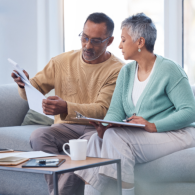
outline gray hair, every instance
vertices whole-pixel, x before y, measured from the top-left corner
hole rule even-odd
[[[153,52],[156,39],[157,35],[157,31],[155,26],[151,19],[148,17],[143,13],[138,13],[138,14],[131,16],[127,18],[122,22],[121,29],[126,28],[128,29],[128,33],[131,37],[134,42],[138,40],[141,36],[142,37],[145,39],[145,44],[146,48],[149,52]]]

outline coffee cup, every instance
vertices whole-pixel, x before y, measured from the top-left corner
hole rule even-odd
[[[86,160],[87,143],[87,140],[83,139],[71,139],[73,140],[69,140],[69,143],[65,143],[63,146],[63,150],[67,155],[71,157],[71,160]],[[70,149],[70,153],[67,152],[65,148],[66,145],[68,145]]]

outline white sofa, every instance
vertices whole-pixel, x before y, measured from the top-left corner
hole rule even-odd
[[[192,149],[183,150],[166,156],[145,164],[137,164],[135,167],[135,191],[136,195],[195,195],[195,148],[190,148]],[[32,150],[29,143],[29,137],[34,130],[40,127],[40,125],[20,126],[28,109],[28,103],[19,97],[16,84],[0,85],[0,148],[11,148],[15,150],[21,150],[28,151]],[[0,195],[49,195],[47,185],[43,175],[27,173],[4,171],[0,171]],[[194,92],[195,88],[193,88]]]

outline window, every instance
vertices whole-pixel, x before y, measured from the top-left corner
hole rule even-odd
[[[143,12],[152,19],[156,26],[157,30],[157,40],[155,46],[154,52],[160,55],[164,55],[164,0],[157,0],[159,1],[153,0],[122,0],[118,1],[106,0],[100,0],[95,4],[90,0],[76,0],[72,1],[68,0],[64,0],[64,21],[65,31],[64,29],[65,35],[65,51],[75,50],[81,48],[81,44],[78,35],[82,31],[84,23],[88,15],[94,12],[102,12],[106,14],[113,19],[115,24],[115,28],[113,36],[115,37],[114,41],[108,50],[120,58],[123,59],[121,51],[118,47],[121,39],[121,32],[120,27],[123,20],[129,16],[138,13]]]
[[[186,72],[188,76],[190,83],[191,84],[195,84],[195,34],[194,36],[195,30],[195,0],[184,0],[184,69]]]

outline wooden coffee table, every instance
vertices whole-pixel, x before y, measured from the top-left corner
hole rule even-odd
[[[69,172],[73,172],[77,170],[87,169],[89,168],[107,165],[110,164],[117,164],[117,181],[118,195],[122,195],[121,180],[121,160],[119,159],[107,159],[99,158],[87,157],[87,159],[85,160],[77,161],[73,161],[66,155],[57,155],[59,156],[51,157],[44,157],[44,159],[50,159],[54,158],[65,159],[67,160],[59,167],[53,168],[22,168],[23,163],[19,165],[15,166],[0,166],[0,170],[14,171],[25,172],[36,173],[53,175],[54,187],[54,195],[58,195],[58,182],[57,177],[58,179],[58,174],[66,173]]]

